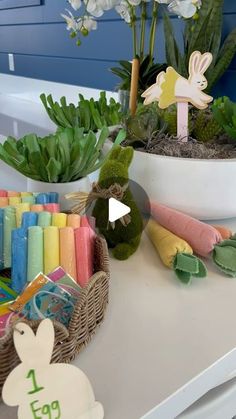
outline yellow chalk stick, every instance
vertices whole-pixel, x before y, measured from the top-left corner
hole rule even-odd
[[[57,268],[60,264],[60,260],[59,239],[59,231],[58,227],[54,226],[49,226],[44,229],[44,272],[46,275],[48,274]]]
[[[57,226],[55,227],[63,228],[67,226],[67,214],[63,213],[53,213],[52,216],[52,226]]]

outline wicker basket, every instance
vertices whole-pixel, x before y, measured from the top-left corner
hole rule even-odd
[[[108,303],[109,277],[109,257],[105,238],[97,237],[95,244],[95,259],[94,274],[87,287],[83,289],[72,317],[68,328],[56,321],[54,322],[55,336],[55,344],[52,358],[52,362],[59,362],[68,363],[72,361],[81,350],[90,340],[97,328],[103,320],[106,307]],[[0,395],[1,397],[2,386],[8,375],[11,371],[20,361],[15,350],[13,339],[13,331],[11,328],[0,340]],[[29,321],[28,323],[35,331],[41,321]]]

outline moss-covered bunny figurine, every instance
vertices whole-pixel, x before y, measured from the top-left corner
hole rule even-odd
[[[116,221],[114,230],[108,222],[108,201],[101,198],[97,199],[93,212],[93,215],[96,219],[96,224],[101,234],[103,234],[107,241],[110,248],[112,248],[112,252],[115,258],[122,260],[128,259],[137,249],[140,243],[143,222],[141,215],[128,186],[126,188],[121,202],[131,208],[130,215],[131,219],[129,223],[124,226],[120,219]],[[122,148],[121,146],[116,146],[112,151],[108,159],[104,164],[101,169],[98,183],[101,188],[106,189],[115,184],[119,184],[123,188],[129,181],[128,169],[132,161],[134,149],[131,147]]]

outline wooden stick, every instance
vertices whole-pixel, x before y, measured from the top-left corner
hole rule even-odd
[[[134,116],[136,112],[137,107],[138,89],[139,73],[140,63],[138,58],[134,58],[133,60],[132,67],[131,83],[130,98],[130,105],[129,103],[131,115]]]
[[[189,131],[188,128],[188,103],[186,102],[178,102],[177,105],[177,136],[181,142],[187,142],[188,140]]]

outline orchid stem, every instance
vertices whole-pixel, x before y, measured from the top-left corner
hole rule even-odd
[[[136,16],[134,7],[131,7],[131,24],[133,36],[133,47],[134,59],[137,55],[137,35],[136,20]]]
[[[158,3],[154,0],[152,16],[152,22],[151,24],[150,35],[149,50],[150,62],[152,62],[154,57],[154,52],[156,36],[157,23],[158,15]]]
[[[147,15],[147,10],[146,3],[142,1],[141,21],[141,27],[140,44],[140,62],[141,62],[144,56],[145,40],[146,23]]]

